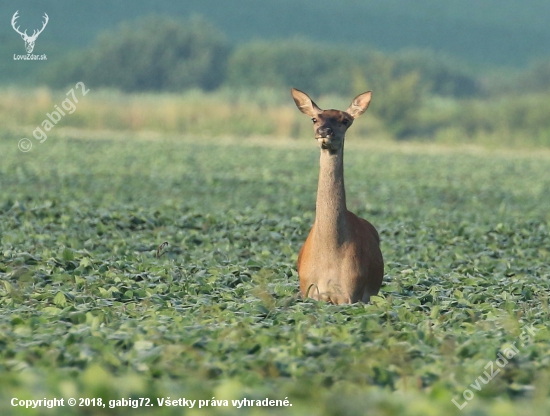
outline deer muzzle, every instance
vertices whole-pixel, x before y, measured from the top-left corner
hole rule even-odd
[[[316,139],[328,138],[332,138],[334,134],[333,130],[329,127],[319,127],[316,131]]]

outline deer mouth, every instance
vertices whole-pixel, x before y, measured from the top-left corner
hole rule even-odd
[[[316,139],[322,149],[332,151],[336,150],[334,146],[332,145],[334,145],[332,137],[318,137]]]
[[[329,135],[318,135],[320,136],[316,136],[315,139],[320,142],[331,142],[333,140],[333,136]]]

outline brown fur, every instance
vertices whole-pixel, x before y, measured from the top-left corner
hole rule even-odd
[[[321,110],[305,93],[293,89],[292,94],[299,109],[314,119],[315,136],[321,147],[320,171],[317,197],[315,222],[299,254],[297,264],[302,296],[331,302],[335,304],[362,302],[369,302],[370,297],[378,293],[381,285],[384,272],[384,263],[379,244],[379,235],[372,224],[347,210],[346,206],[343,167],[343,152],[345,132],[356,118],[366,110],[370,101],[370,92],[362,94],[356,97],[346,112],[335,110]]]

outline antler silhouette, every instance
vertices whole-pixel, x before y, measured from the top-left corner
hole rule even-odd
[[[23,34],[20,30],[19,32],[19,26],[16,27],[15,25],[18,18],[18,11],[15,11],[17,12],[13,15],[11,23],[14,30],[23,37],[28,37],[28,35],[26,33],[26,29],[24,33]]]
[[[16,22],[18,18],[18,11],[13,15],[11,22],[13,29],[22,37],[25,42],[25,47],[28,53],[32,53],[34,46],[36,40],[38,36],[45,28],[49,20],[48,14],[44,13],[44,20],[42,28],[39,30],[34,30],[32,35],[30,36],[27,35],[27,31],[23,32],[19,31],[19,26],[16,27]]]
[[[41,32],[43,31],[47,24],[49,20],[49,18],[47,14],[45,12],[43,17],[45,20],[41,29],[37,31],[35,30],[34,29],[33,34],[31,37],[32,39],[36,39]]]

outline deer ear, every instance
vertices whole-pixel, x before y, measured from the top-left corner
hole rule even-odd
[[[354,118],[354,119],[358,117],[366,111],[370,103],[372,95],[372,91],[368,91],[361,94],[354,98],[352,102],[346,112]]]
[[[311,98],[307,94],[295,88],[291,88],[291,93],[296,105],[301,112],[313,118],[323,111],[311,100]]]

